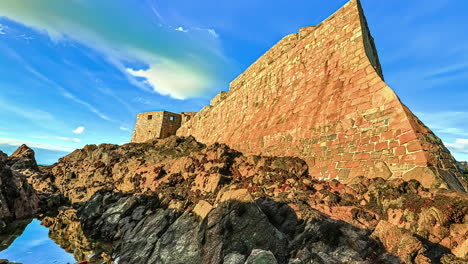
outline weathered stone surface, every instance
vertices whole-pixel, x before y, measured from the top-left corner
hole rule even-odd
[[[200,200],[195,207],[194,206],[193,212],[197,215],[202,219],[204,219],[213,208],[213,206],[207,202],[203,200]]]
[[[237,253],[230,253],[225,256],[223,260],[223,264],[244,264],[246,258],[244,255]]]
[[[276,264],[278,263],[276,260],[275,256],[269,251],[262,250],[258,249],[254,249],[246,261],[245,264]]]
[[[419,181],[424,187],[428,188],[432,188],[440,186],[440,181],[437,181],[436,175],[434,171],[429,168],[425,167],[419,167],[411,170],[402,175],[402,179],[406,181],[408,181],[413,179]]]
[[[430,263],[430,260],[424,256],[425,251],[423,243],[413,236],[408,232],[397,227],[386,221],[382,220],[376,227],[372,235],[380,240],[388,251],[402,258],[403,263],[413,263],[417,258],[417,263]]]
[[[298,220],[293,210],[286,205],[266,200],[247,203],[232,200],[218,204],[203,220],[188,212],[183,213],[163,208],[156,197],[137,196],[118,194],[107,191],[99,191],[90,200],[82,205],[78,213],[84,229],[88,231],[89,236],[100,241],[112,243],[112,250],[108,253],[116,257],[119,263],[226,263],[230,264],[263,263],[316,263],[392,263],[393,257],[385,253],[382,245],[368,237],[368,232],[354,227],[341,221],[335,221],[319,214],[305,223]],[[125,204],[133,204],[134,206],[121,206]],[[289,223],[287,229],[283,223]],[[138,214],[142,217],[133,217]]]
[[[53,183],[50,173],[41,170],[48,170],[43,166],[38,166],[35,158],[35,154],[33,150],[26,145],[22,145],[11,155],[5,158],[6,164],[10,166],[12,170],[13,170],[25,176],[29,184],[33,186],[36,191],[41,194],[49,195],[57,191]]]
[[[282,240],[289,241],[294,240],[302,221],[309,221],[315,234],[338,228],[326,221],[317,226],[313,219],[321,218],[320,214],[348,223],[352,226],[369,231],[361,236],[366,237],[381,221],[386,221],[417,238],[429,249],[421,255],[439,261],[440,257],[451,252],[463,257],[463,244],[467,237],[468,197],[466,193],[456,193],[440,189],[427,189],[415,180],[405,181],[400,178],[385,178],[370,176],[365,173],[375,173],[385,177],[385,165],[372,170],[365,170],[363,176],[354,177],[346,185],[337,181],[318,181],[313,178],[306,163],[299,158],[281,157],[246,156],[221,144],[205,146],[190,138],[172,138],[140,144],[88,146],[63,158],[49,169],[54,172],[58,188],[73,201],[87,201],[97,190],[106,189],[128,193],[124,196],[107,194],[101,197],[102,202],[89,201],[90,204],[105,204],[97,207],[91,206],[83,213],[90,222],[89,227],[98,230],[97,236],[108,241],[125,237],[123,246],[129,253],[136,243],[150,255],[162,233],[146,225],[150,223],[165,230],[182,214],[188,214],[184,223],[195,221],[194,229],[213,217],[245,222],[255,218],[254,214],[239,219],[226,215],[247,210],[234,208],[234,202],[249,204],[249,210],[260,210],[274,229],[283,235]],[[311,240],[307,250],[297,252],[305,262],[312,260],[333,263],[337,261],[331,252],[328,256],[316,255],[323,251],[330,252],[338,251],[348,256],[339,258],[353,261],[360,258],[346,248],[337,249],[332,246],[334,242],[328,234],[323,233],[319,240],[331,240],[330,244],[318,244],[317,240]],[[211,175],[223,175],[216,188],[208,190],[194,188],[200,175],[207,177]],[[200,252],[202,260],[206,257],[222,259],[227,255],[227,251],[220,255],[220,248],[213,244],[210,255]],[[145,200],[127,199],[131,195],[145,194],[159,197]],[[226,238],[219,238],[213,235],[212,240],[219,244],[236,244]],[[142,242],[140,237],[149,232],[160,234]],[[251,254],[236,246],[232,251],[247,257]],[[272,251],[280,264],[284,257],[277,255],[275,249],[267,249]],[[349,242],[364,252],[361,245],[349,238]],[[118,231],[122,225],[129,224],[128,231]],[[154,206],[149,208],[144,204],[154,200]],[[108,204],[113,204],[110,211],[104,210]],[[163,255],[166,249],[161,244],[160,251]],[[141,259],[141,264],[148,260],[148,256]],[[208,229],[213,230],[219,227],[215,224]],[[102,223],[94,218],[106,218]],[[223,204],[231,205],[226,209]],[[230,234],[225,230],[222,234]],[[300,245],[308,244],[303,241]]]
[[[278,263],[396,263],[400,261],[417,260],[421,263],[437,263],[466,257],[464,242],[467,237],[468,198],[466,193],[457,193],[438,189],[426,190],[417,180],[388,179],[360,176],[345,184],[335,181],[317,181],[310,175],[308,165],[298,158],[278,157],[246,156],[221,144],[205,146],[190,138],[171,138],[142,144],[88,146],[69,155],[48,169],[53,172],[58,187],[74,201],[83,201],[85,205],[78,205],[81,225],[91,239],[113,244],[107,255],[119,256],[119,263],[183,263],[193,259],[200,263],[222,263],[226,259],[233,262],[247,259],[255,249],[271,251]],[[210,190],[194,189],[200,176],[209,177],[216,174],[223,175],[216,188]],[[371,171],[385,176],[385,166],[376,168]],[[109,189],[126,193],[114,193],[102,189]],[[369,236],[375,228],[374,238]]]
[[[38,170],[38,167],[35,159],[35,155],[34,151],[27,146],[23,144],[11,155],[9,156],[7,160],[7,164],[14,170],[33,169]]]

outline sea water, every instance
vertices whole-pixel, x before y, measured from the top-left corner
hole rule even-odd
[[[56,263],[59,264],[74,263],[78,262],[74,258],[72,254],[68,253],[48,237],[49,229],[41,225],[39,220],[34,219],[25,229],[21,235],[17,238],[14,241],[8,248],[0,252],[0,259],[7,259],[11,262],[17,262],[25,264],[52,264]]]

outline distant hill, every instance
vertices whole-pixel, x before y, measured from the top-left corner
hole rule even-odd
[[[460,161],[460,163],[464,170],[464,174],[468,175],[468,161]]]

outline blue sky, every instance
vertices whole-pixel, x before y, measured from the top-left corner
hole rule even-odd
[[[285,35],[297,32],[300,27],[318,24],[344,4],[346,0],[302,0],[292,1],[240,0],[236,1],[192,0],[67,0],[1,0],[0,5],[0,149],[10,153],[14,147],[24,142],[37,150],[40,164],[49,164],[65,153],[88,144],[111,143],[121,144],[130,140],[136,113],[155,110],[184,111],[198,111],[219,91],[228,89],[228,83]],[[457,159],[468,160],[468,88],[468,33],[466,35],[468,2],[460,0],[397,0],[387,1],[361,0],[377,46],[387,83],[395,90],[405,104],[442,138]]]

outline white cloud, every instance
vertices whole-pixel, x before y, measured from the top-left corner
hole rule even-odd
[[[1,23],[0,26],[0,35],[4,35],[7,33],[4,31],[4,27]]]
[[[467,154],[468,154],[468,139],[457,139],[456,138],[455,143],[444,143],[450,150],[456,153]]]
[[[197,71],[190,71],[189,76],[177,76],[181,79],[192,79],[193,75],[199,75],[196,80],[210,80],[209,85],[214,84],[222,79],[217,73],[215,65],[228,67],[228,62],[223,54],[222,43],[214,38],[208,38],[196,30],[179,26],[166,25],[161,27],[156,27],[151,24],[165,24],[164,20],[153,3],[148,6],[154,14],[150,20],[136,10],[129,11],[127,1],[93,1],[93,8],[89,8],[89,1],[76,0],[67,2],[67,6],[57,5],[56,0],[48,0],[28,2],[27,0],[0,0],[0,15],[38,30],[48,35],[56,42],[74,40],[104,54],[110,60],[126,65],[130,62],[137,62],[148,66],[156,64],[161,60],[170,60],[178,63],[180,67],[187,67],[190,63]],[[87,107],[105,120],[110,119],[92,106],[74,96],[66,96],[70,99]],[[197,97],[205,95],[208,90],[204,87],[196,92],[194,87],[201,88],[199,84],[193,83],[192,88],[192,93],[183,97]],[[166,83],[172,76],[161,76],[166,73],[171,74],[171,69],[162,70],[158,68],[158,78],[163,79],[159,83]],[[118,68],[124,73],[129,75],[126,69],[129,66]],[[136,87],[141,87],[137,81],[129,79]],[[133,23],[121,23],[125,19],[130,19]],[[186,34],[178,34],[175,30],[189,32]],[[165,93],[174,97],[181,97],[177,95],[172,96],[172,90]]]
[[[73,129],[73,133],[77,134],[81,134],[85,131],[85,127],[83,126],[78,126],[74,131]]]
[[[184,28],[180,26],[174,30],[182,32],[188,32],[189,30],[188,29],[184,29]]]
[[[129,127],[125,126],[120,126],[119,129],[123,131],[130,132],[132,131]]]
[[[76,138],[60,137],[55,137],[54,139],[68,142],[77,143],[81,142],[80,139]]]
[[[213,29],[207,29],[208,33],[215,37],[215,38],[219,38],[219,34]]]
[[[163,95],[167,95],[176,99],[185,99],[194,96],[207,89],[211,82],[211,80],[198,72],[197,69],[190,68],[190,66],[183,65],[166,61],[167,62],[151,65],[150,69],[140,70],[127,69],[127,72],[133,76],[145,78],[147,83],[157,92]]]
[[[21,146],[19,145],[25,144],[29,146],[29,147],[45,149],[49,150],[58,151],[70,152],[76,149],[72,147],[71,147],[49,144],[38,143],[29,141],[21,140],[6,138],[0,138],[0,144],[6,144],[12,146]]]

